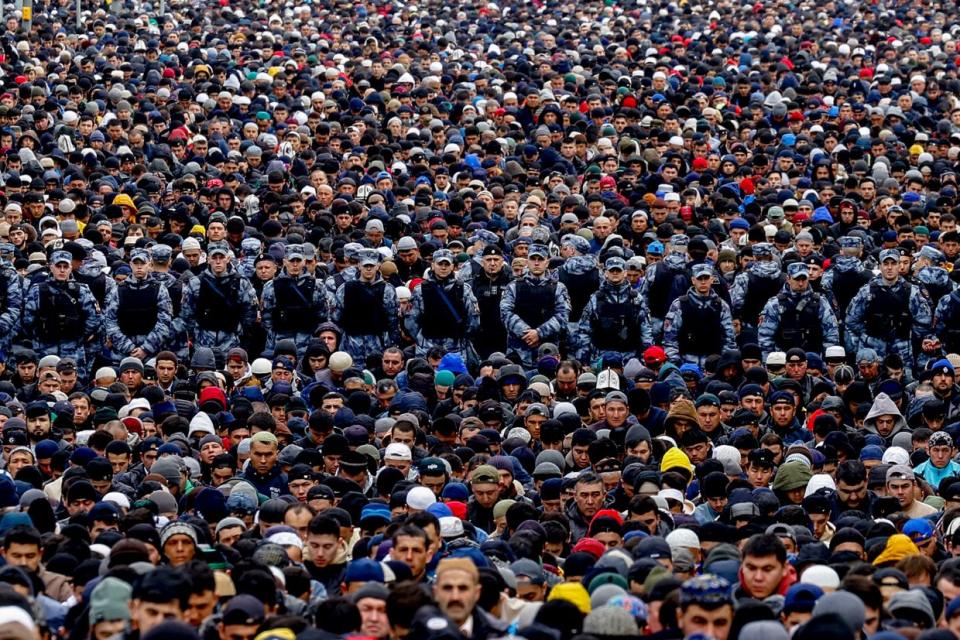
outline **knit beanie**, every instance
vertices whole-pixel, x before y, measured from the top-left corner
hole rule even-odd
[[[633,616],[622,608],[610,606],[603,606],[593,610],[585,617],[582,633],[594,635],[600,638],[611,637],[630,637],[639,635],[639,628]]]

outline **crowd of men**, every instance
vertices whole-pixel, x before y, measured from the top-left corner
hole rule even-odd
[[[960,638],[960,186],[960,20],[946,2],[636,2],[366,0],[79,3],[60,1],[0,9],[0,640],[627,640],[948,640]]]

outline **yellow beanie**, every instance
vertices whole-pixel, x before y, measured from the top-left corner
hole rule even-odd
[[[693,467],[688,457],[681,449],[675,447],[668,450],[664,455],[661,462],[660,468],[661,474],[674,468],[682,468],[692,475],[693,471]]]
[[[563,583],[553,587],[550,591],[547,600],[565,600],[576,606],[584,615],[589,614],[591,610],[590,596],[585,587],[579,583]]]

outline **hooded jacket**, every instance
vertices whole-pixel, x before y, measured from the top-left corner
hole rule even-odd
[[[864,430],[868,433],[879,435],[889,441],[894,436],[901,431],[907,428],[906,420],[900,412],[896,405],[888,395],[884,393],[879,393],[875,399],[864,421]],[[893,430],[886,437],[879,434],[876,427],[876,418],[882,415],[893,415],[895,419]]]

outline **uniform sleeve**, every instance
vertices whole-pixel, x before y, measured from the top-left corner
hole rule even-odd
[[[780,304],[777,298],[776,297],[769,299],[764,307],[762,313],[761,321],[758,327],[758,339],[764,361],[769,353],[778,350],[775,341],[775,337],[780,321]]]
[[[158,288],[158,295],[157,306],[158,312],[157,321],[154,327],[145,339],[142,347],[146,352],[151,354],[161,350],[172,336],[172,303],[169,292],[163,285]]]
[[[475,295],[469,282],[463,282],[463,301],[467,314],[467,323],[468,321],[467,332],[469,336],[479,330],[480,326],[479,306]]]
[[[119,303],[119,290],[115,289],[106,295],[105,300],[105,307],[103,316],[106,335],[110,339],[113,351],[124,356],[128,355],[136,346],[121,330],[118,323],[117,315]]]
[[[846,312],[845,323],[846,327],[845,338],[846,342],[845,349],[850,353],[854,354],[858,351],[865,325],[864,316],[870,293],[870,287],[866,286],[860,289],[851,301]]]
[[[180,314],[178,332],[184,332],[193,337],[196,331],[196,302],[199,290],[199,278],[191,278],[183,285],[181,310]]]
[[[339,325],[343,313],[344,299],[345,294],[344,285],[341,285],[331,297],[331,317],[332,321]]]
[[[511,281],[504,292],[501,303],[501,319],[509,334],[517,338],[521,337],[531,327],[516,314],[514,312],[516,301],[516,283]]]
[[[654,341],[653,336],[653,329],[650,316],[649,306],[645,297],[642,297],[640,306],[641,322],[641,341],[640,350],[646,349],[647,347],[652,346]]]
[[[577,325],[576,334],[569,337],[570,342],[578,360],[582,363],[587,363],[591,361],[592,357],[592,351],[591,347],[593,343],[592,326],[591,320],[597,308],[597,297],[598,293],[594,292],[591,296],[582,313]]]
[[[678,298],[672,302],[665,316],[663,326],[663,346],[666,356],[671,362],[680,363],[681,359],[681,355],[679,349],[679,333],[682,328],[682,315],[680,312],[680,299]]]
[[[822,327],[823,341],[824,347],[838,345],[840,344],[839,322],[833,308],[825,297],[822,297],[820,307],[821,311],[820,316]]]
[[[912,287],[910,305],[910,312],[914,319],[913,326],[913,335],[915,340],[920,341],[930,333],[932,322],[932,315],[929,298],[921,292],[918,287]]]
[[[721,323],[723,327],[725,336],[724,350],[731,351],[737,349],[736,339],[736,335],[733,324],[733,318],[731,308],[726,302],[721,300],[721,305],[722,309],[721,316]]]
[[[262,303],[261,326],[268,335],[272,333],[273,329],[272,322],[272,313],[276,305],[276,301],[274,281],[272,280],[265,283],[262,293]]]
[[[319,322],[323,322],[329,319],[330,310],[329,297],[328,293],[322,282],[316,282],[314,288],[313,303],[317,311]]]
[[[407,314],[401,317],[400,321],[403,322],[404,328],[409,336],[416,338],[420,330],[420,318],[424,311],[424,306],[422,294],[422,286],[417,286],[412,293],[410,301],[411,306]]]
[[[39,311],[39,287],[34,283],[27,291],[25,295],[23,321],[25,333],[34,337],[36,336],[38,309]]]
[[[823,298],[827,301],[829,305],[835,309],[837,304],[832,287],[834,282],[832,282],[834,273],[832,269],[826,271],[821,278],[821,290]]]
[[[23,304],[23,292],[20,279],[16,273],[8,270],[6,274],[6,285],[7,289],[6,302],[6,307],[0,317],[0,330],[5,335],[11,338],[19,330]]]
[[[948,313],[950,296],[946,294],[937,304],[933,317],[932,329],[942,342],[944,338],[946,329],[945,322],[945,317]]]
[[[747,273],[740,273],[735,278],[732,286],[730,292],[732,307],[733,312],[738,312],[742,307],[746,293],[746,285],[748,281]]]
[[[399,316],[398,301],[395,288],[387,282],[384,289],[384,303],[386,311],[388,326],[388,341],[391,346],[399,345],[401,338],[399,328]]]
[[[85,313],[84,324],[84,339],[98,335],[102,325],[102,319],[96,299],[90,290],[86,285],[81,285],[80,289],[81,305]]]
[[[253,285],[247,280],[241,277],[241,284],[240,286],[242,294],[243,314],[241,321],[242,330],[248,332],[255,326],[259,309],[258,299]]]

